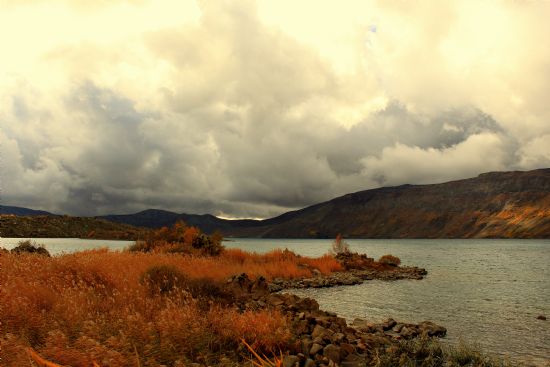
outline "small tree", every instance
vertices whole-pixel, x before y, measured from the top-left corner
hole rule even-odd
[[[341,254],[346,254],[350,253],[349,244],[344,241],[342,235],[338,234],[335,240],[332,245],[332,253],[336,255]]]

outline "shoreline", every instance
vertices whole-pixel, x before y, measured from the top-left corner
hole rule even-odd
[[[306,278],[288,279],[277,278],[272,280],[270,286],[273,291],[281,291],[287,289],[328,288],[330,287],[356,285],[361,284],[369,280],[379,280],[392,281],[408,279],[413,280],[422,280],[428,273],[425,269],[412,266],[413,267],[398,267],[394,269],[384,270],[367,269],[363,270],[355,269],[332,273],[328,275],[317,274],[313,277]]]
[[[29,335],[35,338],[9,345],[12,351],[19,353],[22,347],[33,347],[42,356],[67,365],[78,366],[70,361],[70,355],[56,354],[55,350],[86,352],[81,350],[75,335],[93,339],[98,348],[94,355],[82,356],[83,360],[102,362],[106,353],[119,353],[120,358],[129,361],[135,358],[156,358],[156,350],[162,351],[175,367],[182,360],[185,366],[235,366],[245,364],[250,356],[243,347],[249,343],[261,354],[279,349],[285,353],[282,366],[300,367],[327,366],[397,366],[400,358],[416,360],[418,347],[428,359],[434,351],[448,359],[461,352],[436,341],[446,335],[446,328],[426,320],[417,324],[390,320],[374,323],[363,319],[347,320],[333,312],[320,309],[316,300],[287,293],[285,289],[330,287],[357,284],[373,279],[392,281],[403,279],[423,279],[428,271],[415,267],[400,267],[396,257],[383,256],[378,262],[364,255],[348,253],[322,257],[318,259],[303,257],[286,250],[279,250],[267,255],[261,255],[229,250],[217,256],[179,256],[173,253],[113,252],[102,250],[56,257],[6,252],[0,253],[0,258],[7,267],[3,276],[14,277],[12,282],[5,282],[7,294],[24,292],[37,298],[28,298],[29,308],[36,310],[21,313],[15,303],[5,314],[15,335]],[[95,331],[88,328],[97,321],[75,305],[73,295],[87,299],[90,307],[105,318]],[[120,337],[117,330],[125,330],[135,338],[138,351],[134,353],[131,340],[120,339],[127,347],[114,346],[110,341]],[[48,297],[53,286],[62,290],[60,299]],[[489,358],[480,352],[464,352],[468,358]],[[15,343],[7,333],[1,343]],[[23,273],[28,282],[21,284],[16,281]],[[166,343],[176,343],[177,348],[163,349]],[[36,316],[45,323],[26,322]],[[56,335],[66,335],[69,339],[51,339]],[[74,304],[76,308],[68,313],[63,310]],[[219,340],[221,344],[213,349],[212,340]],[[387,364],[377,364],[380,358],[386,360]],[[22,353],[13,358],[25,359]],[[284,280],[277,275],[296,279]],[[113,322],[120,325],[112,331]],[[49,269],[45,274],[37,269]],[[5,348],[4,358],[10,357]],[[58,329],[49,326],[53,321]],[[509,364],[484,364],[504,366]],[[156,335],[165,335],[158,340]]]
[[[398,322],[391,318],[381,323],[372,323],[359,318],[350,323],[333,312],[321,310],[316,300],[278,291],[263,278],[252,280],[244,273],[228,279],[226,286],[235,296],[237,300],[236,304],[242,311],[266,309],[277,310],[290,319],[290,328],[294,341],[283,358],[283,366],[340,366],[357,367],[369,365],[382,353],[387,353],[389,349],[397,349],[400,341],[422,338],[440,338],[446,335],[446,328],[427,320],[417,324]],[[339,284],[332,283],[324,286],[339,286]]]

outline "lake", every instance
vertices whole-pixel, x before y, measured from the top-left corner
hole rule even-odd
[[[448,328],[448,342],[458,342],[461,338],[469,343],[477,343],[486,351],[521,360],[534,365],[545,365],[550,359],[550,321],[542,321],[535,319],[539,315],[550,316],[550,240],[485,240],[347,240],[352,250],[365,253],[374,258],[390,253],[401,258],[403,265],[414,265],[426,268],[429,275],[423,280],[402,280],[394,282],[368,281],[360,285],[321,289],[295,290],[296,295],[314,297],[323,309],[333,311],[350,320],[358,317],[378,322],[391,317],[399,321],[416,322],[431,320]],[[331,245],[331,240],[247,239],[232,239],[224,243],[226,247],[233,247],[256,252],[265,252],[275,248],[287,248],[305,256],[318,256],[327,252]],[[111,241],[68,239],[36,239],[53,254],[103,247],[119,250],[133,243],[126,241]],[[20,239],[1,239],[0,247],[12,248]]]

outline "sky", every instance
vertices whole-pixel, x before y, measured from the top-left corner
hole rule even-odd
[[[290,0],[189,1],[175,0],[0,0],[0,203],[75,215],[123,214],[151,208],[198,214],[209,213],[228,218],[266,218],[352,192],[383,186],[436,183],[475,176],[483,172],[550,167],[550,43],[550,1],[395,1],[343,0],[338,1]]]

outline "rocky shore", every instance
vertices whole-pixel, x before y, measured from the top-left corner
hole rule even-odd
[[[427,274],[426,269],[415,267],[404,267],[376,262],[373,258],[369,258],[367,255],[348,252],[336,255],[336,259],[342,264],[343,271],[324,275],[315,269],[311,269],[313,276],[308,278],[287,279],[277,278],[272,280],[270,287],[272,292],[280,291],[284,289],[297,288],[320,288],[347,285],[353,285],[360,284],[367,280],[372,280],[376,279],[389,281],[407,279],[422,280]]]
[[[419,280],[424,278],[427,273],[425,269],[414,267],[398,267],[388,270],[377,270],[373,269],[359,270],[355,269],[333,273],[329,275],[323,275],[319,273],[310,278],[288,279],[275,278],[270,285],[272,291],[280,291],[284,289],[295,288],[320,288],[347,285],[353,285],[360,284],[367,280],[375,280],[373,279],[392,281],[392,280],[411,279]]]
[[[418,324],[404,323],[390,319],[382,323],[373,323],[366,320],[356,319],[350,324],[343,318],[331,312],[320,310],[317,302],[310,298],[302,298],[295,295],[282,293],[273,293],[273,287],[263,278],[251,281],[245,273],[231,278],[227,282],[226,287],[234,296],[237,301],[237,306],[244,310],[273,309],[278,310],[286,314],[291,324],[292,341],[291,346],[284,357],[283,362],[283,367],[344,366],[351,367],[369,365],[380,354],[398,348],[398,343],[403,340],[419,337],[441,337],[446,335],[446,329],[429,321],[425,321]]]

